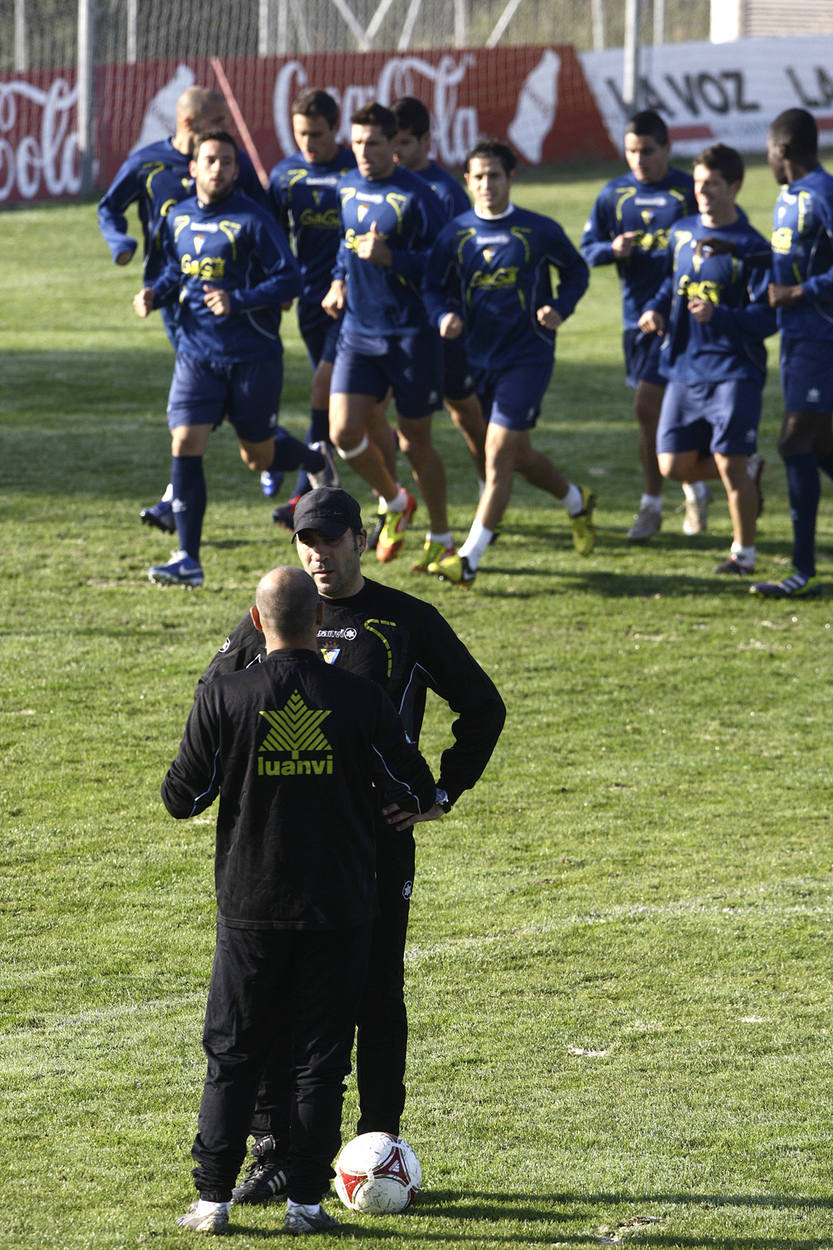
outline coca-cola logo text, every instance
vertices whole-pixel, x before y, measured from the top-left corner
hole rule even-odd
[[[436,65],[416,56],[395,57],[386,61],[375,84],[352,84],[341,90],[332,86],[325,88],[340,104],[342,116],[338,139],[349,143],[350,115],[372,99],[387,105],[401,96],[411,95],[423,100],[429,105],[432,116],[432,137],[436,153],[443,164],[454,166],[462,164],[467,153],[479,139],[479,126],[477,109],[457,104],[459,86],[476,62],[474,54],[466,53],[457,60],[453,55],[443,55]],[[273,116],[276,134],[285,156],[296,150],[291,123],[291,104],[299,92],[309,85],[306,69],[302,61],[292,60],[281,67],[276,80],[273,95]]]
[[[0,203],[16,193],[25,200],[33,199],[44,192],[51,196],[79,193],[81,185],[77,137],[71,118],[77,99],[77,89],[58,77],[45,90],[21,80],[0,84]],[[21,101],[26,101],[42,110],[38,134],[20,132],[19,107]]]

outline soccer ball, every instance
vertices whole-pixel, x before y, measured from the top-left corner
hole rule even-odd
[[[342,1150],[336,1162],[335,1189],[343,1204],[350,1210],[372,1214],[392,1214],[405,1210],[413,1201],[422,1181],[422,1169],[415,1153],[405,1140],[384,1132],[370,1132],[354,1138]]]

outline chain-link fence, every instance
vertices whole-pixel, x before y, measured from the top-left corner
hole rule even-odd
[[[96,64],[173,59],[181,57],[276,55],[469,46],[572,44],[579,50],[623,45],[626,0],[247,0],[231,5],[220,0],[89,0]],[[77,58],[78,0],[2,0],[0,7],[0,73],[72,67]],[[709,33],[710,0],[668,0],[643,4],[642,39],[651,43],[657,35],[668,41],[706,39]]]

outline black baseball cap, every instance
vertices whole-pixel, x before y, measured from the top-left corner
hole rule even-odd
[[[349,529],[358,532],[363,528],[359,503],[342,488],[324,486],[312,490],[301,497],[294,509],[293,526],[293,540],[300,531],[308,529],[319,531],[329,537],[338,538]]]

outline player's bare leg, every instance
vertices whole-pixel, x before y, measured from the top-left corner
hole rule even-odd
[[[318,410],[328,409],[330,392],[330,386],[333,369],[333,362],[321,360],[316,367],[311,384],[311,408]]]
[[[721,476],[714,456],[701,456],[697,450],[678,453],[659,453],[657,458],[662,477],[671,480],[690,483],[704,481],[718,480]]]
[[[394,499],[400,490],[398,484],[388,468],[380,448],[369,438],[367,422],[372,421],[377,402],[374,396],[342,393],[330,395],[330,436],[340,456],[378,495],[388,500]]]
[[[748,455],[733,455],[727,456],[716,454],[714,458],[727,495],[728,506],[733,529],[732,555],[736,560],[739,552],[743,558],[739,561],[751,571],[754,567],[758,496],[754,481],[748,474]]]
[[[270,467],[275,457],[275,442],[274,437],[264,441],[252,442],[238,438],[240,457],[247,468],[254,472],[262,472]]]
[[[486,484],[469,534],[457,553],[428,566],[429,572],[461,585],[470,585],[511,498],[514,474],[519,472],[530,484],[560,500],[571,517],[574,545],[581,554],[591,554],[595,541],[592,514],[595,497],[592,493],[571,483],[546,455],[533,449],[528,431],[511,430],[491,422],[487,430],[485,450],[486,466]]]
[[[475,467],[478,479],[481,483],[486,481],[485,454],[486,424],[483,418],[481,406],[476,394],[460,399],[445,398],[444,403],[454,423],[464,440]]]
[[[432,416],[428,414],[420,418],[407,418],[400,415],[398,421],[400,448],[408,459],[428,512],[431,532],[438,536],[448,534],[447,491],[445,468],[442,460],[432,443],[431,436]]]
[[[390,393],[380,402],[375,404],[367,420],[367,432],[370,439],[379,448],[389,472],[393,478],[397,479],[396,459],[399,446],[395,430],[389,423],[386,412],[386,408]]]
[[[634,409],[639,429],[639,451],[644,483],[644,494],[656,497],[661,496],[663,478],[659,468],[656,451],[656,435],[665,387],[646,381],[638,381],[634,397]]]
[[[635,388],[634,409],[639,428],[639,451],[644,483],[640,507],[627,537],[633,541],[646,541],[660,529],[662,517],[662,489],[663,475],[660,470],[656,450],[656,436],[665,388],[661,385],[640,380]],[[679,479],[682,484],[686,505],[684,531],[689,534],[700,532],[706,525],[706,507],[712,496],[705,486],[693,486],[691,479]]]

